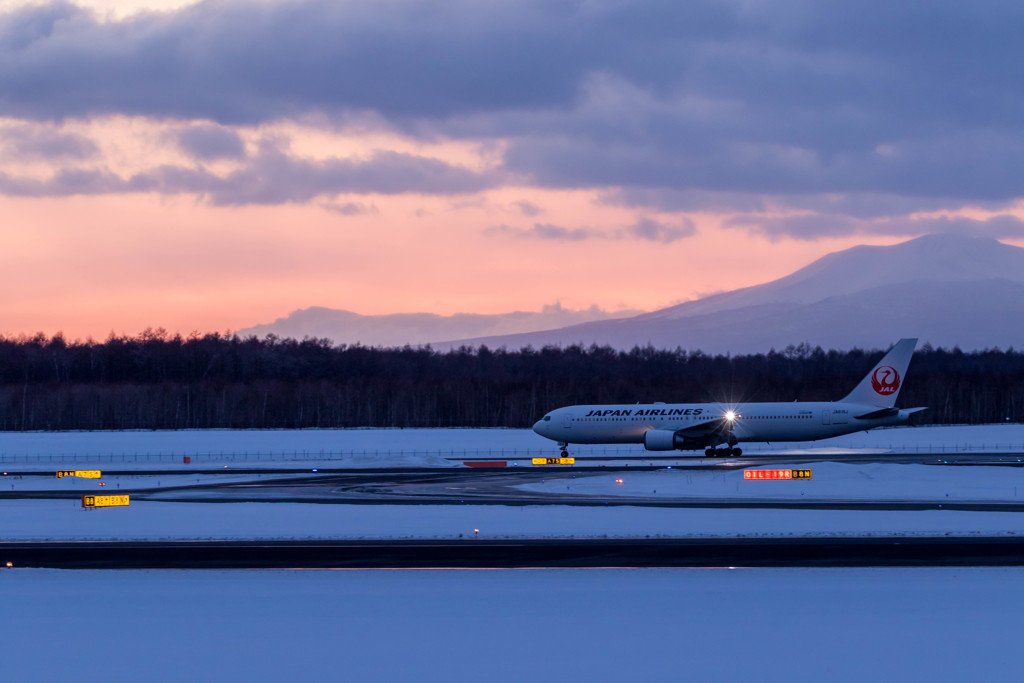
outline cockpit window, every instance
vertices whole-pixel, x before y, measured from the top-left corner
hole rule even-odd
[[[551,420],[551,416],[549,415],[545,415],[543,419],[543,421],[549,421]]]

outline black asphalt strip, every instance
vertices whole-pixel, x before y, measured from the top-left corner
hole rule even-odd
[[[543,539],[503,540],[472,538],[449,540],[254,541],[79,542],[0,542],[0,570],[5,566],[92,569],[419,568],[630,567],[784,567],[1024,566],[1024,538],[959,537],[833,538],[652,539]]]

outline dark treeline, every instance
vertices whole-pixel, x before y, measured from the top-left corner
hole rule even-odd
[[[624,353],[603,346],[506,350],[462,349],[444,353],[422,348],[377,349],[358,346],[336,346],[324,339],[241,338],[218,334],[171,336],[158,329],[133,338],[112,336],[104,342],[69,342],[61,336],[0,338],[0,430],[233,428],[529,426],[548,410],[572,403],[838,400],[851,390],[881,356],[882,351],[826,351],[804,345],[758,355],[720,356],[639,347]],[[923,423],[974,423],[1024,419],[1024,352],[992,350],[968,353],[925,347],[915,354],[898,405],[930,407],[917,419]]]

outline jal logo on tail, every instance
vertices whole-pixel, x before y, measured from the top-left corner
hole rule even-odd
[[[871,383],[875,392],[881,395],[892,395],[900,388],[900,377],[896,369],[890,366],[880,366],[873,373],[871,379]]]

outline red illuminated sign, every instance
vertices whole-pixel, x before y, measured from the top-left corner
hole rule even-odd
[[[812,479],[812,472],[810,469],[748,469],[744,471],[744,479],[753,480],[779,480],[802,479]]]

